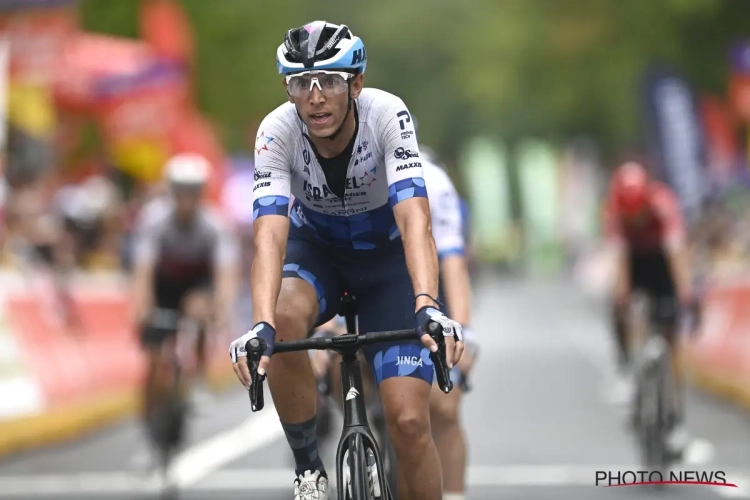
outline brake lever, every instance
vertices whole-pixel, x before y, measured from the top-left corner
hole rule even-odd
[[[453,387],[453,383],[450,377],[450,371],[448,368],[446,358],[446,347],[445,338],[443,334],[442,328],[439,323],[430,321],[427,326],[427,330],[429,334],[436,343],[438,347],[437,352],[430,352],[430,357],[435,368],[438,385],[443,392],[447,394],[450,393]]]
[[[261,358],[266,349],[266,344],[264,340],[259,338],[249,339],[245,346],[248,360],[248,366],[251,377],[251,386],[249,392],[249,396],[251,404],[251,410],[256,413],[264,408],[264,398],[263,383],[266,377],[258,373],[258,369]]]

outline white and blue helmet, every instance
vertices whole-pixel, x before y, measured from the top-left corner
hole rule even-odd
[[[360,38],[353,35],[347,26],[328,23],[324,21],[315,21],[298,28],[292,29],[287,32],[283,43],[278,47],[276,60],[279,74],[286,75],[307,71],[318,70],[340,70],[357,74],[366,72],[367,56],[364,45]]]

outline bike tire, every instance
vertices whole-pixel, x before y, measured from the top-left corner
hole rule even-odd
[[[384,460],[383,458],[385,473],[385,480],[390,497],[390,500],[396,500],[396,494],[398,483],[398,473],[395,450],[392,445],[389,438],[387,436],[382,439],[382,444],[381,448],[384,453]]]
[[[348,467],[350,472],[349,477],[351,484],[351,495],[345,483],[344,499],[352,500],[374,500],[370,484],[369,470],[367,464],[366,451],[362,437],[359,433],[354,433],[348,440],[348,464],[343,464],[342,468]]]
[[[665,368],[668,368],[668,352],[665,346],[661,346],[661,351],[658,356],[647,360],[639,378],[638,396],[639,414],[639,438],[641,442],[641,451],[642,461],[648,470],[657,471],[664,473],[668,466],[667,453],[665,439],[666,433],[665,404],[669,404],[665,375]],[[663,342],[663,339],[659,339],[655,342]]]
[[[384,471],[378,470],[379,477],[383,477],[387,486],[389,496],[389,500],[396,500],[395,492],[397,491],[398,474],[395,451],[390,441],[386,422],[381,403],[377,402],[373,409],[372,414],[373,430],[375,431],[379,449],[382,453],[382,459]]]
[[[157,402],[148,418],[149,434],[158,454],[163,475],[167,473],[172,457],[183,441],[187,417],[187,404],[182,393],[181,378],[181,368],[175,364],[174,371],[174,380],[170,388]]]

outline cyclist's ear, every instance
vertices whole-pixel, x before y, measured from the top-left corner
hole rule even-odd
[[[360,73],[355,76],[355,77],[351,79],[350,86],[350,95],[352,99],[356,99],[360,94],[364,84],[364,74]]]
[[[294,103],[294,101],[292,97],[289,93],[287,87],[287,85],[284,77],[281,79],[281,83],[285,90],[289,102]]]

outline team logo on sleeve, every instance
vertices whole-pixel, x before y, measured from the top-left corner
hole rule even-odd
[[[267,145],[274,141],[274,138],[270,136],[265,136],[265,132],[261,132],[256,139],[255,148],[256,154],[260,154],[263,151],[268,149]]]
[[[406,159],[419,157],[419,154],[410,150],[406,149],[402,147],[398,147],[394,152],[394,157],[397,159]]]

